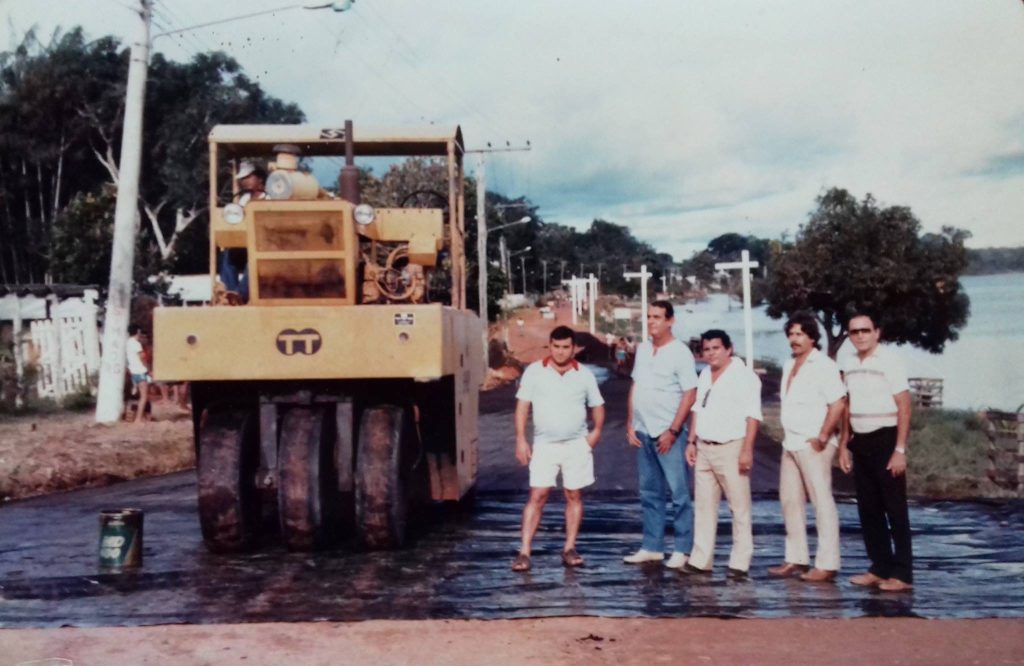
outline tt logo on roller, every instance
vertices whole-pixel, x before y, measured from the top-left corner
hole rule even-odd
[[[320,349],[322,342],[321,334],[313,329],[308,328],[300,331],[292,329],[284,329],[276,336],[276,346],[280,353],[290,356],[299,353],[306,355],[313,355]]]

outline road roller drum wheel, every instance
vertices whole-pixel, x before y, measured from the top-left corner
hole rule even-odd
[[[411,446],[412,430],[411,415],[400,406],[384,405],[363,409],[358,434],[355,486],[355,501],[357,530],[364,547],[373,550],[398,548],[404,545],[408,532],[409,506],[413,488],[410,468],[415,462]]]
[[[248,550],[256,543],[260,518],[260,497],[254,484],[259,452],[256,413],[241,407],[211,406],[204,413],[199,423],[197,469],[199,516],[204,541],[208,549],[217,553],[240,552]]]
[[[289,408],[285,413],[280,424],[278,507],[282,538],[290,551],[307,551],[322,548],[334,541],[337,535],[337,516],[340,499],[337,487],[337,475],[334,469],[334,432],[333,421],[323,406]]]

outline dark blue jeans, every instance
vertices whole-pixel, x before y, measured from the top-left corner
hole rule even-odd
[[[667,453],[659,454],[656,447],[656,438],[641,432],[636,433],[642,444],[638,453],[639,491],[642,509],[643,538],[642,549],[662,553],[664,542],[667,510],[666,503],[666,490],[670,494],[672,511],[670,515],[674,531],[674,542],[673,551],[690,554],[693,543],[693,528],[694,512],[689,490],[684,452],[687,432],[685,426],[680,436]]]

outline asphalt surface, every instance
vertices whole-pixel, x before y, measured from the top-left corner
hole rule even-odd
[[[627,566],[620,560],[640,543],[634,450],[624,444],[625,381],[613,379],[601,386],[610,410],[604,436],[596,452],[597,484],[586,493],[586,514],[579,547],[587,566],[575,571],[560,566],[562,504],[555,498],[547,509],[536,544],[533,571],[526,575],[510,572],[527,474],[513,459],[512,388],[489,392],[482,397],[480,489],[472,511],[438,515],[410,549],[389,553],[363,553],[348,544],[326,553],[296,554],[272,544],[252,554],[233,556],[210,555],[202,544],[195,506],[195,479],[191,472],[10,503],[0,508],[0,627],[129,626],[156,624],[385,619],[506,618],[594,615],[617,617],[836,617],[893,616],[963,618],[1024,616],[1024,503],[937,503],[912,505],[917,586],[913,593],[891,595],[853,587],[846,580],[821,586],[769,579],[764,569],[782,560],[783,530],[776,492],[778,447],[766,441],[759,443],[752,481],[757,498],[754,506],[755,554],[750,581],[735,582],[724,579],[730,527],[725,506],[720,517],[717,568],[711,577],[681,578],[659,565]],[[99,511],[131,506],[145,511],[144,563],[135,573],[100,573],[97,561]],[[867,568],[854,504],[847,499],[839,503],[844,576]]]

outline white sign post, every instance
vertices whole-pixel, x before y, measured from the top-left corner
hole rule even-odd
[[[648,337],[648,328],[647,321],[648,307],[647,284],[648,280],[653,277],[653,273],[648,272],[645,264],[641,266],[640,272],[624,272],[623,276],[628,279],[639,278],[641,281],[641,309],[642,331],[642,341],[646,341]]]
[[[741,254],[741,262],[715,263],[715,270],[731,270],[740,269],[743,289],[743,294],[746,364],[753,370],[753,354],[752,311],[750,290],[751,280],[750,269],[758,267],[759,263],[755,261],[751,263],[748,250],[743,250]]]
[[[571,300],[572,312],[572,323],[575,327],[577,323],[577,319],[579,311],[579,296],[578,279],[574,274],[569,280],[562,280],[562,284],[568,286]]]
[[[591,335],[595,335],[595,320],[597,281],[593,273],[590,273],[587,283],[588,289],[589,326]]]

